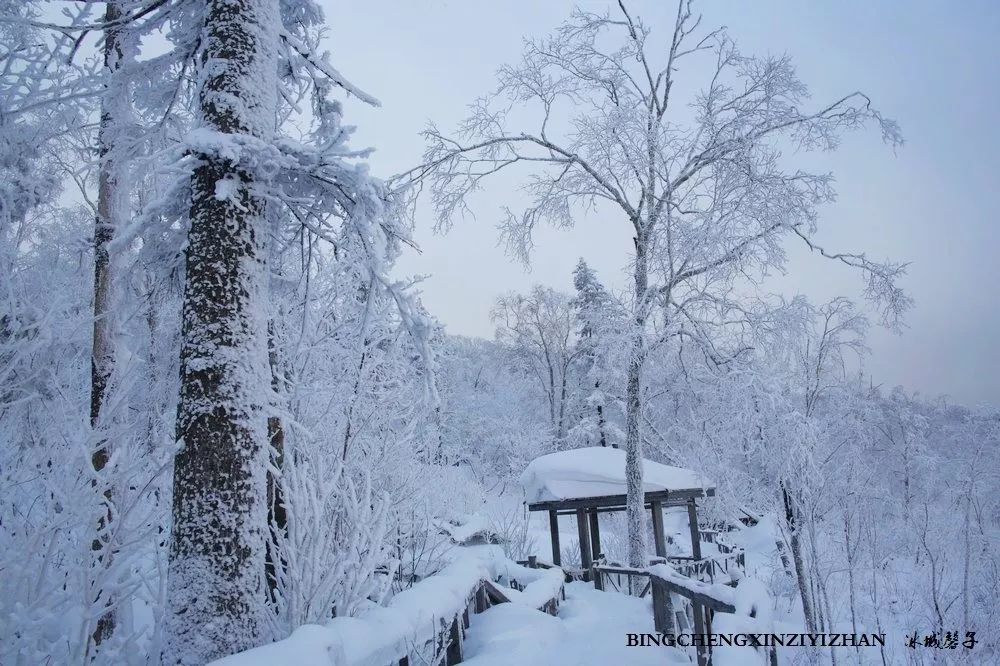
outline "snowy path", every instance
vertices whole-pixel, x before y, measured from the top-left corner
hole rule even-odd
[[[626,647],[626,633],[654,632],[650,599],[639,599],[615,593],[597,591],[589,583],[575,582],[566,586],[566,599],[561,606],[558,617],[550,616],[520,604],[508,603],[494,606],[473,618],[465,646],[465,664],[472,666],[504,666],[515,663],[524,666],[577,666],[591,664],[626,664],[638,666],[678,663],[689,664],[687,656],[671,648],[647,647]]]

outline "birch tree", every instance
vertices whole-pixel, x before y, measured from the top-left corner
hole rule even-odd
[[[113,516],[111,484],[99,482],[110,455],[108,439],[101,434],[101,412],[114,364],[112,320],[112,264],[108,250],[115,229],[124,225],[128,210],[128,183],[123,181],[125,152],[117,140],[128,124],[129,93],[122,67],[130,46],[127,26],[120,23],[125,12],[121,1],[108,1],[105,6],[103,55],[105,91],[101,99],[97,147],[99,158],[97,204],[93,238],[94,268],[93,284],[94,300],[91,362],[90,418],[91,427],[98,432],[96,447],[92,455],[92,463],[97,479],[94,485],[102,485],[107,505],[97,527],[98,532],[92,547],[106,568],[112,555],[108,534]],[[95,644],[99,645],[114,631],[115,617],[110,609],[99,620],[94,635]],[[103,599],[110,608],[113,600]]]
[[[896,324],[909,302],[896,283],[906,266],[872,261],[865,254],[828,251],[815,240],[819,206],[834,197],[832,177],[789,166],[780,151],[833,150],[843,132],[874,124],[893,147],[902,141],[896,124],[875,110],[866,94],[854,92],[825,104],[813,105],[788,56],[753,57],[742,54],[723,30],[703,31],[690,0],[680,0],[673,26],[662,40],[620,1],[613,13],[599,14],[578,10],[548,38],[527,40],[521,62],[500,69],[496,91],[475,101],[471,114],[453,135],[429,126],[424,164],[412,177],[429,177],[439,225],[446,228],[457,215],[468,211],[467,197],[496,173],[520,166],[530,169],[523,185],[529,201],[520,209],[505,208],[500,227],[510,253],[526,262],[529,258],[534,230],[542,223],[571,228],[576,213],[593,209],[632,238],[634,249],[630,263],[629,357],[627,361],[625,438],[630,565],[646,563],[646,531],[642,483],[643,371],[651,348],[685,336],[711,348],[703,318],[719,317],[736,281],[783,267],[786,239],[802,240],[813,252],[849,265],[863,273],[866,294],[881,304],[883,320]],[[706,81],[685,97],[678,86],[680,68],[708,61]]]

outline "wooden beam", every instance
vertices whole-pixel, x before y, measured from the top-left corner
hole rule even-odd
[[[577,521],[579,542],[580,546],[581,564],[583,571],[583,581],[590,581],[591,575],[591,569],[593,562],[591,551],[591,546],[587,514],[584,508],[577,509]]]
[[[675,633],[674,627],[673,612],[670,589],[666,582],[654,576],[650,578],[654,622],[654,628],[659,633],[671,634]]]
[[[626,507],[626,495],[612,495],[547,501],[528,504],[529,511],[558,510],[566,510],[583,508]],[[647,504],[652,501],[660,501],[663,505],[671,504],[675,500],[679,501],[678,505],[682,505],[687,500],[692,498],[711,497],[715,495],[715,488],[708,488],[704,490],[700,489],[683,489],[646,492],[644,499]]]
[[[506,594],[492,582],[488,580],[484,580],[483,582],[487,597],[489,601],[489,605],[496,605],[502,603],[509,603],[510,601]]]
[[[673,593],[685,597],[693,602],[697,602],[710,609],[714,612],[735,613],[735,607],[729,603],[704,593],[693,588],[670,580],[661,578],[647,570],[628,567],[617,567],[602,565],[595,567],[603,573],[612,574],[644,575],[663,581],[668,589]]]
[[[652,589],[654,620],[654,626],[659,633],[674,633],[673,608],[670,590],[661,580],[652,576],[650,581]],[[662,503],[653,500],[650,507],[652,515],[655,551],[656,555],[665,558],[667,555],[664,523],[663,518]]]
[[[602,570],[603,572],[611,574],[648,576],[649,574],[645,569],[620,566],[599,565],[598,568]]]
[[[603,514],[604,513],[621,513],[626,511],[626,506],[624,504],[617,506],[605,506],[593,508],[587,510]],[[663,508],[686,508],[688,499],[672,499],[659,502]],[[577,509],[557,509],[558,516],[575,515]],[[647,510],[651,508],[651,502],[646,502],[644,506]]]
[[[484,584],[480,584],[475,593],[475,613],[479,613],[483,612],[489,608],[489,602],[486,588]]]
[[[705,619],[704,621],[705,608],[702,604],[696,601],[692,600],[692,606],[694,617],[694,635],[703,637],[696,646],[698,666],[709,666],[708,638],[706,634]]]
[[[703,636],[704,640],[697,645],[698,666],[708,666],[709,659],[707,645],[705,616],[707,608],[699,600],[692,598],[692,607],[694,618],[694,634]],[[698,525],[697,510],[694,498],[688,500],[687,509],[692,547],[692,556],[696,562],[702,560],[701,541],[701,535]],[[711,581],[715,576],[709,575]]]
[[[550,535],[551,541],[553,563],[557,566],[561,564],[561,559],[558,524],[558,513],[554,510],[549,510]]]
[[[600,531],[598,515],[595,509],[588,512],[590,531],[592,556],[594,560],[599,560],[601,553]]]
[[[694,499],[690,499],[687,505],[687,509],[689,521],[689,525],[692,543],[692,553],[695,560],[702,560],[700,540],[700,533],[698,527],[698,522],[696,505]]]
[[[665,535],[665,531],[663,519],[662,504],[658,501],[651,502],[651,508],[653,523],[655,550],[656,555],[660,557],[667,557]]]
[[[696,591],[669,581],[665,581],[668,588],[674,593],[689,599],[694,603],[695,602],[716,612],[731,613],[735,613],[735,607],[728,603],[717,599],[701,592]]]
[[[554,563],[539,559],[533,555],[525,560],[518,560],[517,563],[521,565],[531,568],[550,569],[556,566]],[[534,566],[532,566],[532,561],[534,562]]]
[[[453,620],[448,631],[448,644],[446,650],[446,666],[453,666],[463,661],[463,655],[462,634],[459,625],[459,619],[457,615]]]

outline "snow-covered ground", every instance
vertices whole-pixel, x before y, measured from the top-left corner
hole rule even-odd
[[[346,664],[375,666],[395,662],[402,653],[430,657],[423,643],[466,608],[471,593],[481,580],[517,580],[523,589],[503,589],[510,602],[503,605],[531,610],[533,615],[543,620],[552,617],[535,610],[557,595],[563,582],[563,572],[558,569],[529,569],[507,559],[498,546],[455,547],[449,552],[450,562],[440,571],[392,597],[385,606],[374,606],[358,616],[332,618],[324,624],[302,625],[285,639],[220,659],[212,663],[218,666],[268,666],[276,664],[293,664],[297,666],[325,666]]]
[[[525,606],[511,603],[495,606],[473,617],[465,649],[466,659],[463,663],[473,666],[505,666],[511,664],[522,666],[577,666],[581,664],[625,664],[637,666],[677,663],[689,664],[688,657],[674,648],[626,646],[626,633],[650,633],[654,631],[650,600],[595,590],[590,583],[576,582],[566,585],[566,598],[555,618]]]

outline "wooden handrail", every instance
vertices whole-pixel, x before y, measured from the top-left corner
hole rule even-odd
[[[599,565],[594,565],[595,575],[614,574],[656,578],[662,582],[670,592],[677,594],[690,600],[701,603],[716,612],[735,613],[735,607],[729,602],[710,595],[695,588],[702,582],[692,579],[693,586],[687,587],[677,583],[674,579],[670,579],[659,576],[645,569]]]
[[[433,643],[445,650],[445,666],[453,666],[462,662],[466,631],[470,625],[470,615],[482,613],[493,605],[511,602],[509,596],[491,580],[482,578],[470,592],[465,607],[449,620],[442,618],[440,630],[426,640],[425,644]],[[553,615],[557,614],[560,601],[565,598],[564,587],[560,585],[558,593],[540,605],[537,610]],[[409,654],[404,654],[398,660],[398,666],[410,666]],[[556,568],[550,567],[540,566],[540,568]]]
[[[718,598],[700,590],[682,585],[671,579],[664,578],[651,573],[650,576],[656,578],[662,582],[670,592],[677,594],[690,600],[701,604],[714,612],[735,613],[735,606],[727,601]]]
[[[731,588],[714,585],[685,576],[679,572],[670,576],[657,575],[655,567],[650,569],[595,564],[592,568],[596,589],[605,589],[605,575],[622,575],[648,578],[652,593],[654,624],[656,631],[663,633],[674,633],[673,609],[670,600],[670,595],[675,594],[690,600],[695,614],[703,613],[703,616],[696,615],[696,620],[701,619],[696,625],[703,627],[695,631],[711,631],[711,616],[716,612],[736,614]],[[711,664],[711,654],[707,646],[699,644],[697,648],[699,664],[707,665]],[[696,561],[711,567],[718,564],[717,560],[710,558]]]

